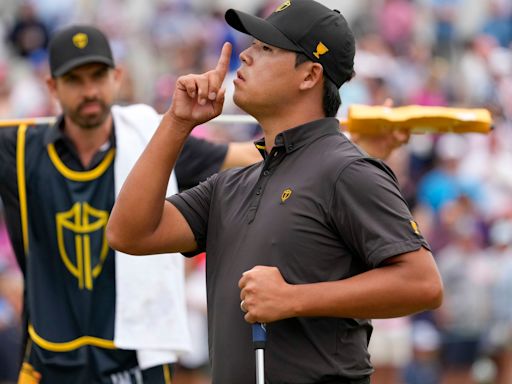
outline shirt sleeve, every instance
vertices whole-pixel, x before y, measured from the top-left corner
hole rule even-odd
[[[185,143],[175,166],[175,172],[180,191],[194,187],[212,175],[220,171],[226,157],[228,146],[227,144],[218,144],[191,136],[189,136]]]
[[[429,245],[423,237],[401,193],[397,182],[392,171],[381,162],[368,159],[361,159],[352,163],[342,170],[337,180],[333,198],[331,212],[333,223],[339,234],[349,249],[362,258],[366,265],[372,268],[377,266],[387,258],[401,254],[418,250],[422,246],[430,250]]]
[[[167,197],[167,200],[175,206],[182,214],[188,223],[194,235],[198,248],[193,252],[185,254],[185,256],[192,256],[205,251],[211,200],[218,174],[213,175],[215,176],[210,177],[205,181],[196,186],[181,193]]]

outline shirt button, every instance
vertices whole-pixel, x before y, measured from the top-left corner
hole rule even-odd
[[[263,173],[264,176],[267,176],[271,173],[267,170],[265,170]]]
[[[293,146],[295,145],[291,144],[289,145],[288,146],[288,150],[291,150],[295,147]]]

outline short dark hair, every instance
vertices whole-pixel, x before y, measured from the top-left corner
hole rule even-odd
[[[323,103],[323,109],[326,117],[335,117],[341,104],[341,98],[338,87],[326,76],[324,76]],[[297,51],[296,56],[295,68],[306,62],[312,61],[309,57],[302,53]],[[342,84],[348,81],[353,77],[355,73],[353,72],[348,78],[344,80]]]

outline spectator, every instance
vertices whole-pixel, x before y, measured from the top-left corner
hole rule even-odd
[[[7,229],[5,225],[3,208],[0,203],[0,363],[0,383],[4,384],[13,384],[16,382],[22,355],[21,330],[21,319],[23,286],[21,275],[16,265],[14,253],[7,236]]]
[[[495,263],[495,281],[493,285],[491,300],[491,325],[489,329],[488,342],[489,354],[493,356],[497,364],[497,380],[496,384],[508,384],[512,382],[512,268],[512,218],[504,218],[495,221],[490,228],[490,235],[491,245],[485,252],[488,257],[494,259]]]
[[[483,27],[482,32],[488,35],[493,36],[500,45],[505,48],[509,48],[512,41],[512,7],[509,1],[501,0],[490,0],[488,3],[489,15]]]
[[[483,337],[490,324],[490,295],[491,283],[494,278],[492,260],[482,253],[483,237],[477,224],[477,218],[468,214],[467,209],[460,210],[456,209],[451,228],[452,241],[437,252],[438,265],[443,279],[445,290],[445,296],[443,304],[437,312],[437,321],[441,334],[441,357],[443,365],[443,384],[466,384],[471,382],[471,368],[473,364],[481,354]],[[452,204],[467,204],[470,200],[457,200]]]
[[[19,7],[18,14],[11,31],[9,35],[9,39],[17,53],[23,57],[28,57],[35,52],[46,49],[49,38],[49,32],[45,24],[39,18],[31,2],[27,0],[23,0]]]
[[[440,336],[436,328],[431,322],[423,320],[418,320],[413,324],[412,331],[412,342],[413,356],[410,362],[408,363],[403,372],[404,384],[439,384],[441,381],[441,368],[439,362]]]

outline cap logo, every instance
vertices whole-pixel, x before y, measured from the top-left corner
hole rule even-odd
[[[88,44],[88,36],[84,33],[78,33],[74,35],[72,39],[73,43],[77,48],[81,49],[85,48]]]
[[[287,8],[291,5],[291,0],[288,0],[284,2],[279,6],[278,6],[274,12],[278,12],[282,11]]]
[[[312,54],[318,59],[320,59],[320,56],[323,55],[329,51],[329,49],[321,42],[319,42],[316,48],[316,51]]]
[[[281,198],[281,202],[284,203],[292,194],[292,190],[288,188],[282,192]]]

